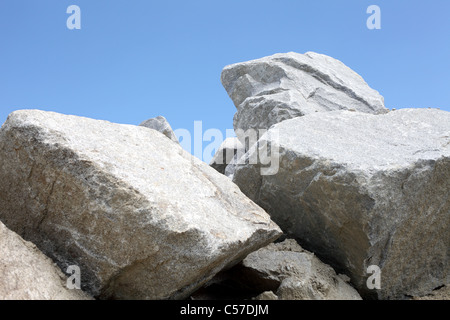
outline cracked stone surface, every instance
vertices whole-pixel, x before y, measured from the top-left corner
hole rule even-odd
[[[229,179],[183,150],[180,145],[168,139],[159,132],[138,126],[114,124],[110,122],[35,110],[20,110],[12,113],[0,130],[0,219],[5,225],[28,241],[33,242],[64,271],[69,265],[78,265],[81,269],[81,287],[98,299],[183,299],[221,270],[237,263],[251,252],[275,240],[281,233],[279,228],[262,209],[244,195]]]
[[[333,266],[337,272],[347,274],[363,296],[384,299],[400,299],[409,296],[423,296],[440,286],[450,283],[450,231],[450,112],[433,109],[403,109],[379,115],[346,111],[337,111],[317,113],[284,121],[273,126],[263,138],[269,144],[278,144],[280,152],[279,171],[273,175],[261,176],[259,165],[245,164],[236,166],[232,179],[245,194],[266,210],[277,224],[291,237],[298,239],[304,248],[314,252],[325,262]],[[381,290],[367,290],[367,269],[371,264],[381,267]],[[271,133],[276,131],[277,139],[272,139]],[[248,153],[258,152],[255,146]]]
[[[362,77],[338,60],[328,56],[312,52],[302,54],[291,52],[289,53],[281,53],[255,60],[229,65],[222,70],[221,80],[223,85],[237,109],[233,124],[237,136],[244,144],[244,135],[240,130],[246,131],[250,129],[268,129],[273,125],[285,120],[318,112],[341,110],[350,110],[374,114],[384,113],[388,111],[384,106],[384,99],[377,91],[369,87]]]

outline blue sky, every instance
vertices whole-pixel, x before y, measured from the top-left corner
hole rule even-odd
[[[413,0],[322,0],[318,1],[286,0],[179,0],[175,1],[123,0],[0,0],[0,124],[13,110],[34,108],[107,120],[120,123],[135,124],[158,115],[166,116],[174,129],[183,128],[193,131],[194,120],[202,120],[203,130],[214,128],[224,131],[231,128],[235,107],[220,83],[221,70],[228,64],[254,59],[280,52],[294,51],[301,53],[312,51],[329,55],[340,60],[360,74],[370,86],[383,94],[387,108],[424,107],[438,107],[450,112],[450,0],[417,1]],[[366,28],[367,8],[371,4],[379,5],[382,15],[381,30],[370,30]],[[70,30],[66,27],[67,7],[74,4],[81,8],[81,30]]]

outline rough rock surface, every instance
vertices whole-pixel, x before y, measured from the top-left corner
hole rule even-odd
[[[240,272],[240,278],[251,287],[258,287],[265,292],[270,291],[275,292],[278,299],[283,300],[361,300],[360,296],[356,290],[343,280],[343,278],[337,275],[333,269],[319,260],[314,254],[304,250],[297,244],[295,240],[289,239],[281,243],[272,244],[248,255],[242,262],[242,268]],[[258,296],[257,299],[270,299],[274,298],[270,294],[262,295]]]
[[[41,252],[31,243],[24,240],[18,235],[7,228],[4,224],[0,222],[0,300],[87,300],[91,298],[80,290],[75,289],[71,290],[66,287],[67,279],[53,262]]]
[[[217,170],[220,173],[224,174],[227,166],[233,159],[235,155],[237,155],[239,150],[243,155],[243,146],[237,137],[231,137],[224,140],[217,151],[210,163],[210,166]]]
[[[169,123],[166,119],[166,118],[162,116],[158,116],[158,117],[146,120],[139,125],[141,126],[156,130],[160,132],[176,143],[180,143]]]
[[[303,247],[316,253],[323,261],[332,265],[338,272],[347,274],[363,296],[385,299],[403,298],[407,296],[422,296],[435,288],[449,283],[450,203],[450,113],[434,109],[404,109],[381,115],[344,111],[338,111],[319,113],[284,121],[274,126],[262,139],[279,145],[279,171],[274,175],[261,176],[257,165],[239,165],[234,173],[233,180],[244,193],[264,208],[285,232],[299,240]],[[374,264],[381,268],[381,290],[368,290],[366,283],[368,276],[367,267]],[[278,141],[271,140],[271,133],[277,131]],[[248,153],[256,152],[254,146]]]
[[[261,294],[254,298],[254,300],[278,300],[278,296],[272,291],[266,291],[262,293]]]
[[[224,87],[237,108],[237,112],[234,117],[234,127],[237,135],[243,143],[243,135],[238,129],[245,131],[249,129],[267,129],[281,121],[317,112],[339,110],[353,110],[375,114],[388,112],[384,105],[384,99],[378,92],[370,88],[362,77],[341,62],[328,56],[311,52],[300,54],[291,52],[287,53],[277,54],[259,59],[231,65],[224,68],[221,78]]]
[[[448,286],[444,286],[438,289],[433,290],[431,293],[425,296],[419,297],[414,297],[413,300],[450,300],[450,286],[446,285]]]
[[[0,218],[6,226],[35,244],[64,270],[70,265],[78,265],[81,269],[81,286],[96,298],[135,299],[180,299],[186,297],[222,269],[236,264],[251,252],[271,242],[282,233],[264,211],[241,193],[238,187],[227,178],[186,152],[159,132],[138,126],[113,124],[109,122],[34,110],[23,110],[12,113],[0,130],[0,209]]]

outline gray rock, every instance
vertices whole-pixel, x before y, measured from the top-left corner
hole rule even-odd
[[[139,126],[113,124],[109,122],[34,110],[12,112],[0,131],[0,206],[2,210],[0,218],[8,227],[35,244],[64,270],[70,265],[78,265],[81,269],[81,286],[95,297],[119,299],[180,299],[185,298],[222,269],[236,264],[251,252],[271,242],[280,235],[280,230],[263,210],[242,194],[230,180],[182,149],[180,145],[169,140],[162,133]]]
[[[403,109],[381,115],[375,115],[345,111],[318,113],[285,121],[274,126],[263,139],[279,145],[279,171],[274,175],[261,176],[257,165],[240,165],[235,170],[233,180],[244,193],[264,208],[286,233],[299,239],[304,247],[314,252],[340,272],[347,274],[363,296],[390,299],[424,295],[439,286],[449,283],[450,203],[450,113],[434,109]],[[366,268],[374,264],[381,268],[381,290],[369,290],[366,285],[369,275]],[[278,141],[271,139],[271,132],[277,132]],[[254,146],[248,153],[256,152]]]
[[[271,300],[278,300],[278,296],[274,293],[271,291],[266,291],[262,293],[261,294],[254,298],[254,300],[266,300],[264,301]]]
[[[427,295],[422,297],[413,297],[413,300],[450,300],[450,286],[446,285],[448,286],[445,286],[437,288]]]
[[[146,120],[147,121],[142,122],[139,126],[141,126],[156,130],[160,132],[173,141],[177,143],[179,143],[179,141],[166,118],[162,116],[158,116],[158,117]]]
[[[272,244],[248,255],[242,262],[241,278],[252,286],[265,290],[274,291],[280,300],[360,300],[361,298],[356,290],[339,277],[331,267],[323,263],[311,253],[302,249],[295,240],[289,239],[281,243]]]
[[[224,140],[211,161],[209,165],[221,173],[224,174],[227,166],[233,159],[238,153],[243,154],[244,153],[243,146],[237,137],[231,137]]]
[[[362,77],[339,61],[328,56],[311,52],[305,54],[291,53],[277,54],[259,59],[227,66],[223,69],[221,79],[224,87],[237,108],[237,112],[234,117],[234,128],[239,139],[244,142],[243,133],[249,129],[267,129],[281,121],[318,112],[338,110],[353,110],[375,114],[389,112],[384,106],[384,99],[378,92],[370,88]]]
[[[4,224],[0,222],[0,300],[88,300],[93,299],[80,290],[66,288],[67,278],[52,261],[41,252],[31,243],[24,240],[18,235],[7,228]]]

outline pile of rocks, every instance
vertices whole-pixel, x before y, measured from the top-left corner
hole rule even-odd
[[[34,110],[12,112],[0,131],[0,196],[1,220],[10,229],[34,244],[63,270],[73,265],[81,269],[81,288],[95,298],[110,299],[184,299],[224,268],[228,268],[241,261],[250,253],[275,240],[282,233],[277,225],[273,223],[267,213],[249,199],[226,177],[186,152],[180,146],[158,131],[141,126],[123,125],[84,118]]]
[[[424,296],[449,283],[450,203],[450,114],[439,110],[401,110],[389,113],[379,93],[369,87],[360,76],[340,62],[324,55],[287,53],[229,66],[222,71],[222,83],[238,109],[233,121],[237,137],[226,140],[209,166],[183,150],[164,116],[148,120],[139,126],[125,125],[37,110],[21,110],[11,113],[0,132],[0,299],[184,299],[221,298],[219,292],[228,290],[235,297],[259,299],[359,299],[363,298],[400,299],[410,296]],[[372,265],[380,267],[381,287],[369,290],[367,268]],[[80,289],[73,285],[74,278],[80,281]],[[257,130],[256,141],[248,136]]]
[[[450,282],[449,251],[450,235],[450,113],[436,109],[406,109],[390,111],[384,107],[383,98],[366,84],[361,77],[337,60],[317,53],[298,54],[289,52],[226,67],[222,74],[222,82],[237,109],[234,119],[234,126],[238,140],[246,146],[247,154],[232,159],[224,171],[248,197],[264,208],[287,235],[298,240],[303,247],[312,251],[338,271],[350,277],[352,283],[364,297],[384,299],[399,299],[411,296],[420,296]],[[264,173],[265,163],[248,161],[260,158],[262,146],[270,146],[276,165],[270,174]],[[377,266],[381,273],[381,289],[374,290],[367,288],[369,266]],[[257,142],[249,143],[248,139],[255,130],[264,132]]]

